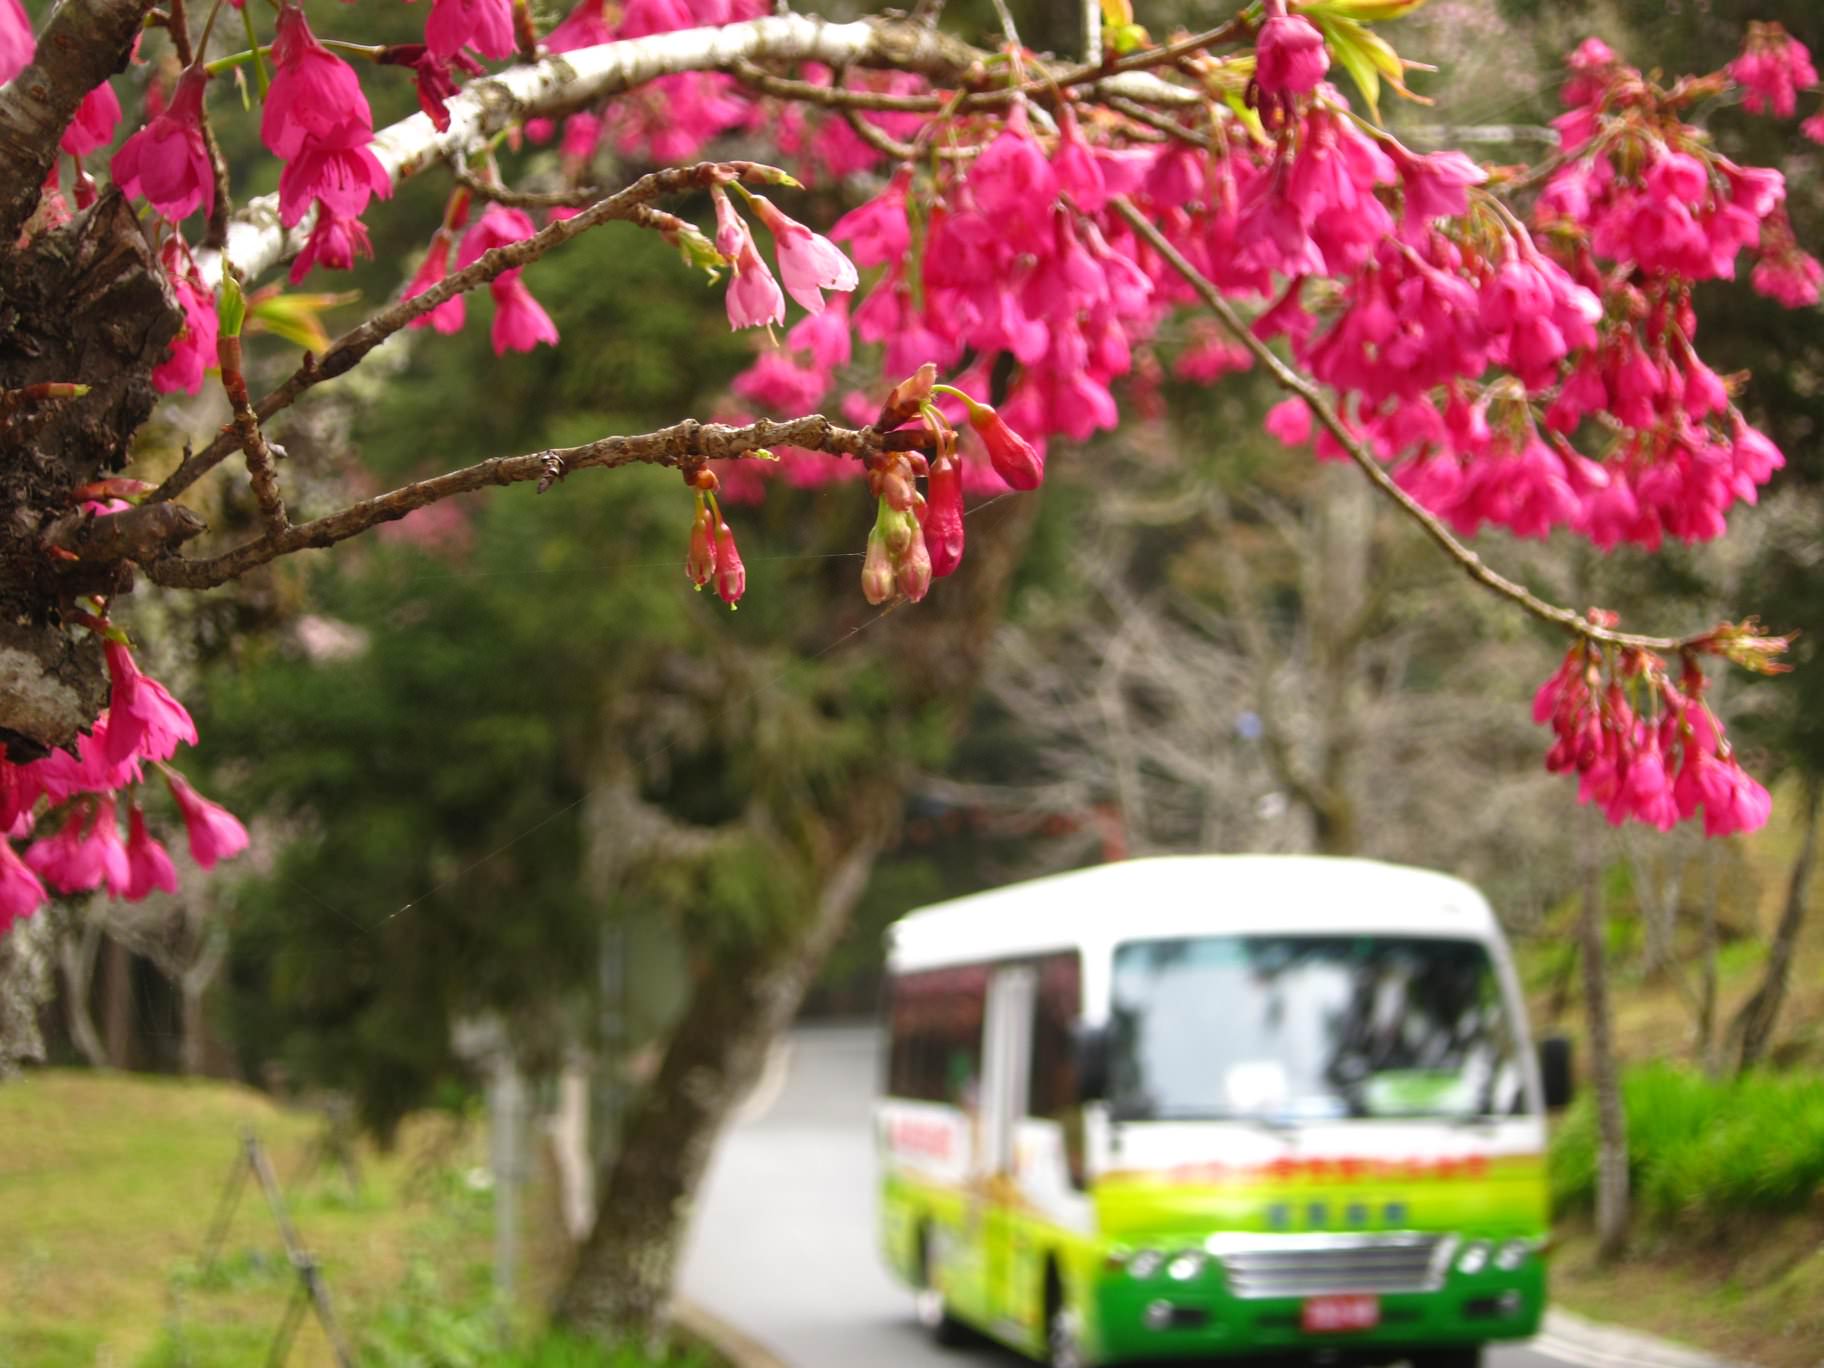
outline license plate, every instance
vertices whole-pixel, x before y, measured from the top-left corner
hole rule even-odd
[[[1335,1333],[1372,1329],[1380,1323],[1380,1305],[1378,1297],[1370,1295],[1318,1296],[1305,1300],[1302,1307],[1301,1326],[1305,1333]]]

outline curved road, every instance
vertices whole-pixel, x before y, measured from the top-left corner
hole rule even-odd
[[[930,1345],[911,1317],[911,1295],[885,1272],[875,1248],[875,1171],[870,1118],[879,1036],[872,1026],[823,1026],[796,1029],[719,1148],[701,1197],[681,1282],[682,1294],[766,1347],[792,1368],[1014,1368],[1027,1361],[992,1346],[949,1352]],[[1577,1353],[1573,1348],[1548,1354],[1537,1342],[1528,1347],[1503,1347],[1488,1355],[1489,1368],[1557,1368],[1561,1365],[1650,1368],[1651,1359]]]

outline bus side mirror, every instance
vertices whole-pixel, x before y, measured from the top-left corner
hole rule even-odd
[[[1554,1035],[1543,1038],[1538,1043],[1539,1066],[1544,1103],[1548,1110],[1557,1110],[1569,1106],[1574,1094],[1573,1045],[1567,1037]]]
[[[1079,1024],[1075,1032],[1074,1046],[1078,1101],[1083,1102],[1103,1100],[1107,1097],[1109,1089],[1110,1038],[1107,1028]]]

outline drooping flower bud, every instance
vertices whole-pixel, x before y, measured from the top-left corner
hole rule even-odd
[[[897,569],[897,584],[900,591],[913,603],[921,601],[928,593],[933,575],[933,564],[922,532],[915,520],[907,519],[911,523],[909,543],[899,558]]]
[[[699,498],[689,540],[689,547],[685,566],[688,577],[699,590],[716,575],[717,555],[710,517],[706,504]]]
[[[888,549],[885,537],[878,525],[870,531],[862,571],[862,589],[868,604],[878,606],[891,598],[895,591],[895,571],[891,554]]]
[[[883,499],[877,524],[889,552],[896,563],[906,552],[918,527],[917,519],[912,514],[892,509]]]
[[[971,403],[968,407],[968,420],[983,442],[995,471],[1010,488],[1024,492],[1036,489],[1044,479],[1044,460],[1031,445],[1011,428],[990,405]]]
[[[931,464],[927,485],[924,524],[924,539],[928,548],[933,576],[944,577],[954,572],[962,560],[964,549],[964,512],[961,470],[957,460],[941,456]]]
[[[924,362],[913,375],[897,384],[889,394],[874,425],[884,431],[893,429],[912,419],[929,400],[938,370],[933,362]]]
[[[894,511],[905,512],[914,510],[920,502],[911,466],[904,458],[896,454],[889,457],[880,469],[878,477],[879,494]]]
[[[745,569],[737,549],[733,533],[726,520],[718,522],[715,541],[716,593],[732,608],[744,595],[746,584]]]

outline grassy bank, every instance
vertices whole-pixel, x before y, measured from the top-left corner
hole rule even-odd
[[[491,1303],[491,1208],[478,1129],[438,1117],[409,1124],[390,1155],[360,1150],[358,1186],[337,1166],[305,1167],[323,1123],[312,1115],[282,1110],[258,1093],[231,1085],[112,1073],[46,1071],[0,1089],[0,1363],[66,1368],[102,1363],[157,1368],[220,1368],[263,1362],[297,1284],[269,1210],[254,1186],[244,1188],[213,1264],[198,1261],[246,1128],[259,1135],[283,1186],[294,1224],[324,1273],[336,1315],[366,1362],[386,1368],[640,1368],[650,1360],[537,1332],[531,1314],[500,1315]],[[333,1363],[322,1329],[306,1316],[287,1363],[301,1366]],[[527,1306],[540,1305],[554,1272],[548,1258],[527,1268]],[[708,1368],[707,1360],[686,1355],[675,1362]]]

